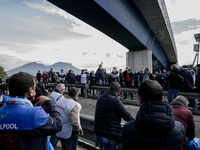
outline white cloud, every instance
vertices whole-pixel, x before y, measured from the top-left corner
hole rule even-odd
[[[70,16],[72,15],[70,15],[66,12],[61,9],[60,9],[54,5],[53,5],[49,3],[47,4],[49,5],[44,5],[44,3],[41,4],[37,2],[35,3],[24,1],[23,3],[29,7],[33,9],[40,10],[38,11],[44,12],[48,14],[52,14],[57,16],[65,18],[66,20],[70,19]]]
[[[37,16],[36,17],[37,19],[41,19],[41,17]]]
[[[177,0],[174,2],[167,0],[165,1],[167,8],[167,9],[169,16],[171,22],[177,21],[181,21],[189,19],[199,19],[200,9],[199,10],[200,2],[199,0]]]
[[[185,31],[179,34],[174,35],[175,37],[176,44],[178,52],[178,59],[179,65],[189,64],[188,63],[188,61],[191,65],[192,64],[195,56],[195,52],[193,50],[194,44],[196,44],[195,37],[194,39],[194,34],[199,33],[200,33],[200,29],[195,29],[197,30],[191,30]]]

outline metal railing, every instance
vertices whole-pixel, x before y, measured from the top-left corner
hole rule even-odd
[[[89,145],[89,148],[87,149],[92,150],[98,150],[96,142],[96,140],[94,132],[94,117],[89,115],[83,114],[81,114],[80,116],[81,122],[81,124],[84,134],[80,136],[83,137],[83,138],[93,142],[94,143],[93,145],[88,143],[88,144],[85,143],[84,147],[88,147]],[[119,143],[119,144],[118,150],[122,150],[122,143]],[[124,124],[125,123],[121,123],[122,128]],[[82,142],[81,144],[83,144]]]
[[[109,88],[109,86],[107,85],[101,85],[87,84],[83,84],[73,83],[75,84],[69,83],[65,83],[64,82],[65,86],[70,87],[74,87],[81,88],[85,89],[85,94],[84,92],[85,98],[88,98],[88,91],[89,89],[104,90],[108,90]],[[179,94],[180,95],[182,95],[189,99],[200,99],[200,91],[198,90],[194,90],[189,92],[184,92],[180,91]],[[138,89],[134,87],[123,87],[122,85],[121,90],[122,92],[133,93],[138,93]],[[164,96],[168,96],[168,91],[166,90],[164,90],[163,93]],[[53,84],[55,87],[56,83],[47,83],[52,86]]]

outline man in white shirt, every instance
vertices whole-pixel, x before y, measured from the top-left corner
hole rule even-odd
[[[59,78],[60,76],[59,81],[60,82],[64,83],[65,81],[65,72],[64,74],[63,69],[59,70],[61,71],[59,74]]]
[[[76,150],[78,138],[79,135],[83,133],[82,130],[80,122],[80,111],[82,108],[82,107],[79,103],[75,101],[78,97],[78,89],[74,87],[73,87],[69,89],[69,94],[67,95],[71,96],[66,98],[61,98],[57,103],[56,105],[57,109],[61,116],[62,126],[62,130],[55,135],[60,138],[58,139],[61,141],[62,149],[65,150]]]
[[[64,98],[63,93],[64,95],[65,89],[65,85],[61,83],[59,83],[56,87],[56,89],[50,94],[50,98],[53,104],[55,104],[62,98]],[[58,136],[57,138],[56,134],[52,135],[51,136],[50,141],[53,147],[55,148],[56,147],[58,140]]]

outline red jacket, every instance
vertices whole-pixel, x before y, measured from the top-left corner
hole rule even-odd
[[[42,76],[43,80],[47,80],[47,74],[46,73],[44,74],[43,72]]]
[[[193,118],[193,115],[190,110],[185,107],[181,102],[175,101],[176,102],[172,102],[171,105],[172,105],[175,118],[175,120],[181,122],[185,128],[186,133],[186,137],[190,140],[193,140],[195,136],[195,126]]]

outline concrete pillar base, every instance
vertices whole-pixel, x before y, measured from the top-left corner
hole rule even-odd
[[[130,66],[128,67],[133,71],[131,72],[135,72],[135,70],[139,71],[140,70],[144,70],[145,68],[149,68],[150,72],[152,72],[152,51],[150,50],[143,50],[141,51],[130,51],[126,53],[126,66]]]

